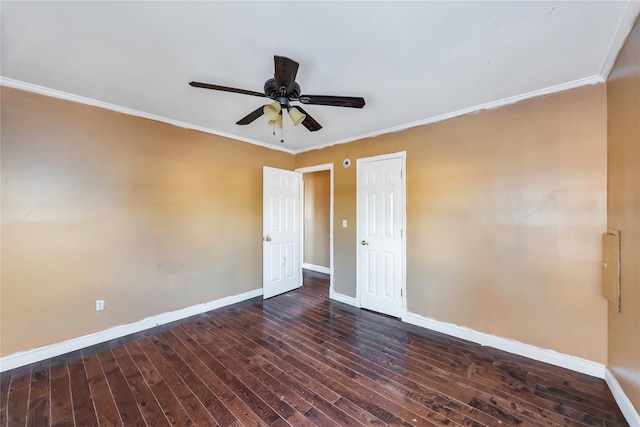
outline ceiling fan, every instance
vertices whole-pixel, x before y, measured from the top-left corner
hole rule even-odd
[[[273,103],[261,106],[237,122],[238,125],[248,125],[264,114],[270,119],[269,124],[279,129],[282,128],[282,112],[286,110],[296,126],[301,123],[311,132],[317,131],[323,127],[305,111],[300,107],[291,105],[291,101],[297,101],[303,104],[361,108],[365,105],[365,100],[361,97],[330,96],[322,95],[309,95],[301,94],[300,86],[295,80],[299,64],[291,59],[280,56],[274,56],[275,69],[274,78],[268,79],[264,85],[264,93],[193,81],[188,84],[195,87],[237,93],[273,99]]]

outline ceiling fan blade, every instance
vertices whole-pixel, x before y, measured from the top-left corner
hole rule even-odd
[[[246,125],[251,123],[258,118],[264,114],[263,110],[265,106],[261,106],[243,118],[236,122],[237,125]]]
[[[249,95],[263,97],[267,96],[263,93],[241,89],[205,83],[197,82],[192,81],[188,84],[193,87],[209,89],[236,93]]]
[[[299,106],[294,107],[296,108],[302,113],[306,115],[306,117],[302,122],[302,123],[309,131],[313,132],[322,129],[322,126],[314,119],[302,108]]]
[[[365,104],[364,98],[360,97],[329,96],[319,95],[299,95],[298,101],[304,104],[334,106],[356,108],[363,108]]]
[[[278,56],[274,56],[275,72],[274,76],[277,90],[284,86],[289,93],[292,92],[299,65],[297,62],[285,57]]]

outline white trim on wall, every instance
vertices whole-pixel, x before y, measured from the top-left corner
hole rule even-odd
[[[0,76],[0,85],[52,97],[76,102],[122,113],[166,123],[183,128],[195,130],[228,138],[291,154],[296,154],[382,135],[397,132],[419,126],[435,123],[456,117],[488,109],[492,109],[526,100],[584,86],[601,83],[605,81],[602,75],[596,75],[514,96],[483,104],[478,105],[400,125],[325,143],[299,149],[292,149],[230,134],[204,127],[104,102],[32,84],[9,78]],[[612,51],[618,52],[622,45],[616,47],[615,42],[612,42]],[[603,66],[604,73],[609,60]],[[611,61],[615,61],[615,54]]]
[[[108,341],[175,321],[237,303],[253,298],[261,296],[263,292],[261,288],[243,293],[230,296],[170,312],[148,317],[139,321],[114,327],[101,331],[45,346],[16,353],[0,358],[0,373],[5,371],[37,362]]]
[[[301,268],[321,273],[327,274],[331,275],[331,269],[328,267],[307,263],[303,263]]]
[[[409,312],[401,319],[405,322],[456,337],[482,345],[491,347],[535,360],[568,369],[602,379],[605,379],[605,365],[578,357],[538,347],[513,340],[484,333],[465,327],[429,318]]]
[[[640,414],[636,410],[632,403],[613,374],[609,369],[605,369],[605,380],[614,397],[614,398],[625,418],[631,427],[640,427]]]
[[[347,138],[296,150],[294,154],[315,150],[364,139],[376,137],[386,134],[398,132],[415,127],[444,121],[453,118],[490,109],[494,109],[526,100],[561,92],[576,88],[605,82],[605,80],[600,74],[588,77],[514,96],[505,98],[499,100],[477,105],[408,123],[403,124]]]
[[[248,143],[277,151],[282,151],[291,154],[295,154],[295,150],[284,147],[266,143],[256,140],[240,137],[236,135],[218,131],[212,129],[165,117],[93,99],[28,83],[13,79],[0,76],[0,85],[38,94],[60,99],[79,103],[109,110],[132,116],[144,118],[165,123],[186,129],[194,130],[223,137]]]
[[[617,30],[612,39],[609,48],[608,53],[601,68],[600,74],[606,81],[624,44],[640,12],[640,1],[631,1],[627,3],[626,9],[618,23]]]
[[[330,299],[349,305],[357,308],[361,308],[360,304],[357,298],[338,293],[334,291],[331,288],[330,293]]]

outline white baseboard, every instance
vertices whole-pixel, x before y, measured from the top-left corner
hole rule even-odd
[[[331,271],[329,267],[326,267],[312,264],[308,263],[303,263],[302,266],[303,269],[307,269],[313,271],[326,274],[331,274]]]
[[[338,293],[333,290],[331,287],[330,292],[330,299],[350,305],[359,308],[361,307],[359,302],[357,298]]]
[[[125,325],[121,325],[98,332],[71,339],[61,342],[12,354],[0,358],[0,372],[2,372],[74,351],[158,326],[233,304],[263,295],[263,288],[250,291],[222,298],[216,300],[153,316]]]
[[[637,411],[617,380],[610,370],[606,368],[605,373],[605,380],[616,401],[625,418],[631,427],[640,427],[640,415]]]
[[[605,365],[585,359],[557,352],[553,350],[544,349],[517,341],[488,334],[450,323],[439,321],[412,313],[406,313],[402,320],[408,323],[480,344],[539,361],[603,379],[605,378]]]

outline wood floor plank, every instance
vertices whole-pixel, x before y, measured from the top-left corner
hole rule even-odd
[[[376,328],[375,325],[370,325],[365,332],[354,332],[347,323],[337,317],[333,318],[331,331],[335,333],[340,337],[344,334],[353,333],[361,338],[359,342],[364,343],[370,347],[383,353],[387,354],[393,354],[394,348],[394,343],[388,341],[387,334],[383,333],[379,335],[385,338],[379,338],[375,335],[371,335],[371,330],[375,332]],[[467,401],[477,408],[479,408],[491,415],[506,414],[501,416],[508,416],[510,411],[515,419],[522,415],[531,416],[540,423],[544,424],[546,422],[545,415],[538,416],[537,412],[525,411],[519,415],[510,410],[514,408],[509,403],[509,398],[502,402],[502,408],[496,405],[499,401],[495,399],[496,403],[491,403],[490,396],[485,396],[484,402],[475,398]],[[320,318],[314,318],[313,313],[305,312],[304,316],[295,313],[290,317],[298,319],[303,322],[308,322],[308,326],[313,327],[326,319]],[[410,357],[402,363],[411,363],[411,356],[406,352],[394,354],[396,358],[400,357],[404,359]],[[443,380],[449,381],[450,372],[445,370]],[[429,364],[430,374],[434,373],[433,366],[430,365],[436,361],[431,360]],[[263,311],[268,312],[274,309],[265,309]],[[282,309],[278,308],[277,313],[281,313]],[[310,320],[305,320],[306,316]]]
[[[29,406],[29,400],[32,366],[28,365],[14,370],[9,388],[7,407],[7,424],[10,426],[22,426],[26,425],[27,417]]]
[[[487,347],[480,353],[475,350],[477,345],[463,340],[436,332],[423,329],[414,325],[405,325],[403,329],[416,334],[417,338],[413,343],[417,342],[421,345],[431,346],[440,343],[447,353],[455,352],[469,355],[476,361],[487,361],[491,364],[496,361],[496,367],[503,363],[513,363],[534,371],[541,372],[546,377],[554,377],[562,382],[570,382],[580,387],[584,387],[594,391],[598,395],[609,392],[604,381],[551,365],[544,364],[499,350]],[[371,313],[355,310],[351,307],[342,306],[333,310],[341,315],[345,314],[356,317],[368,326],[373,325],[389,325],[389,319],[371,318]]]
[[[193,352],[200,355],[201,360],[214,370],[218,369],[227,370],[233,372],[238,379],[284,420],[293,425],[304,427],[311,427],[313,424],[309,422],[293,407],[285,400],[283,396],[278,396],[274,389],[274,383],[265,384],[244,368],[247,364],[243,364],[241,358],[233,357],[208,340],[183,324],[180,328],[173,328],[173,332],[178,335],[181,340],[188,343]]]
[[[124,346],[121,345],[112,347],[112,351],[117,363],[130,387],[139,409],[147,425],[152,426],[168,426],[169,422],[148,385]]]
[[[209,426],[218,425],[212,415],[185,382],[178,372],[175,371],[148,338],[136,342],[144,354],[153,365],[164,381],[186,410],[195,425]]]
[[[97,354],[99,360],[101,364],[104,374],[107,379],[121,419],[124,425],[146,426],[146,424],[137,404],[131,388],[121,370],[111,350],[108,349]]]
[[[344,413],[355,419],[364,420],[366,424],[377,425],[383,421],[363,409],[354,405],[346,406],[347,410],[341,411],[336,409],[326,410],[327,406],[321,404],[324,402],[335,402],[342,399],[341,395],[325,385],[317,381],[309,375],[275,354],[271,351],[265,351],[264,347],[259,347],[262,351],[260,355],[253,357],[252,361],[262,367],[265,371],[274,373],[280,380],[284,382],[292,378],[304,387],[309,389],[312,393],[306,392],[306,396],[314,393],[322,393],[322,396],[314,394],[312,398],[313,405],[319,408],[326,414],[338,422],[344,418]],[[394,417],[385,411],[381,411],[388,419]],[[245,341],[245,338],[238,338]]]
[[[149,386],[168,420],[171,425],[187,427],[193,425],[195,421],[191,418],[171,389],[165,382],[160,373],[142,351],[137,342],[125,344],[124,347],[130,355],[146,382]]]
[[[474,375],[469,376],[469,380],[476,381],[477,378],[481,378],[481,381],[486,384],[490,380],[495,380],[493,385],[501,388],[503,392],[509,393],[513,397],[519,396],[524,391],[531,386],[530,381],[526,378],[530,377],[525,370],[518,375],[514,375],[514,369],[508,374],[502,375],[494,369],[488,368],[483,368],[479,365],[473,363],[469,366],[463,366],[461,367]],[[436,365],[440,362],[432,359],[428,362]],[[508,385],[512,387],[511,389],[500,386]],[[531,388],[535,390],[536,386],[535,384]],[[532,395],[526,398],[531,399]],[[477,376],[481,373],[482,377]],[[409,350],[412,346],[408,346]],[[443,369],[447,369],[446,365]]]
[[[27,425],[37,427],[50,424],[50,388],[49,365],[49,359],[32,365],[31,388],[29,400],[29,411],[27,415]]]
[[[0,426],[148,426],[174,425],[183,426],[359,426],[416,425],[472,427],[520,426],[547,427],[628,426],[605,381],[473,343],[330,300],[327,275],[306,272],[303,288],[266,300],[257,298],[27,366],[0,374]]]
[[[243,384],[238,381],[234,374],[221,368],[216,360],[194,343],[190,337],[185,337],[178,327],[161,335],[172,347],[176,349],[181,358],[193,369],[197,371],[200,379],[206,384],[211,392],[238,421],[244,425],[269,425],[269,421],[276,422],[278,417],[274,414],[267,420],[262,419],[260,409],[264,409],[265,405]],[[247,399],[246,393],[252,393]],[[184,342],[179,338],[183,336]]]
[[[50,377],[51,407],[50,411],[51,415],[51,426],[74,426],[74,421],[73,406],[71,396],[71,389],[69,373],[67,363],[52,365],[50,368]]]
[[[417,400],[410,402],[404,400],[408,394],[408,390],[393,386],[386,378],[361,368],[358,364],[354,364],[334,353],[328,348],[326,342],[318,343],[308,339],[303,332],[297,331],[296,337],[288,339],[284,329],[295,330],[295,326],[289,324],[287,328],[280,328],[274,321],[266,328],[272,328],[274,334],[278,335],[295,347],[314,349],[318,358],[321,353],[324,358],[324,363],[348,376],[352,379],[356,379],[360,373],[362,375],[359,380],[362,384],[371,388],[384,387],[390,392],[385,395],[395,394],[397,399],[403,402],[404,406],[412,407],[417,411],[421,412],[432,421],[442,424],[448,424],[455,420],[444,417],[437,413],[429,414],[429,407],[422,402]]]
[[[94,354],[83,357],[83,362],[87,376],[90,391],[96,410],[96,412],[100,426],[115,426],[122,425],[123,422],[118,411],[117,407],[98,357]]]
[[[224,325],[216,324],[216,328],[212,329],[204,329],[215,334],[217,339],[222,334],[229,334],[228,338],[237,340],[233,349],[243,356],[250,358],[252,364],[259,366],[261,370],[282,383],[287,390],[291,390],[317,408],[335,422],[345,425],[350,425],[350,419],[355,419],[366,425],[382,425],[383,423],[372,415],[354,405],[343,405],[344,411],[331,403],[341,399],[339,395],[322,384],[318,383],[273,354],[269,352],[263,351],[259,354],[253,352],[249,347],[253,347],[257,350],[264,350],[260,347],[253,345],[240,334],[236,334]]]
[[[531,394],[524,399],[531,401],[536,400],[541,407],[545,407],[545,403],[534,397],[531,391],[526,388],[530,386],[526,382],[526,372],[514,376],[513,371],[509,377],[503,377],[501,382],[496,383],[498,390],[508,394],[507,399],[512,398],[518,399],[522,392]],[[592,425],[594,421],[584,417],[585,412],[571,407],[567,405],[560,416],[568,416],[573,417],[575,422],[585,421],[588,425]],[[550,411],[540,415],[544,418],[554,415]],[[481,390],[481,384],[477,383],[473,386]],[[438,364],[433,360],[429,360],[429,364]],[[572,406],[582,409],[578,403]],[[457,378],[467,381],[462,376]],[[386,351],[390,348],[388,346],[384,346]],[[474,381],[474,376],[468,379]],[[535,414],[535,412],[528,412],[531,414]],[[553,404],[552,407],[555,408],[555,404]],[[550,409],[547,404],[547,409]],[[535,386],[531,388],[535,389]]]
[[[313,425],[322,426],[339,427],[343,427],[337,422],[336,422],[320,411],[315,407],[311,407],[305,414],[308,420]]]
[[[182,349],[173,349],[171,345],[160,338],[162,333],[157,336],[150,337],[150,340],[171,366],[180,376],[180,377],[188,386],[203,404],[208,411],[214,418],[217,423],[222,426],[238,425],[238,420],[202,380],[198,374],[192,370],[190,365],[184,360],[180,356],[177,352]]]
[[[335,423],[345,426],[362,424],[367,425],[374,425],[376,419],[372,416],[365,416],[363,410],[357,411],[356,415],[341,410],[336,406],[319,395],[315,391],[308,388],[294,379],[292,375],[282,370],[283,365],[278,366],[258,356],[251,359],[248,370],[258,376],[265,374],[276,380],[277,384],[282,384],[280,389],[279,385],[273,386],[273,382],[269,382],[277,393],[279,393],[299,411],[306,416],[312,408],[318,410]],[[315,411],[311,411],[315,419],[322,419],[324,418]]]
[[[469,424],[467,423],[473,423],[468,417],[464,416],[458,421]],[[441,408],[440,405],[434,403],[434,407],[435,405],[437,410],[438,409],[442,410],[446,413],[446,408]],[[491,416],[489,422],[494,422],[494,423],[498,422],[498,420],[492,417]],[[372,351],[371,350],[371,349],[366,350],[366,352]],[[292,325],[288,325],[289,328],[293,327]],[[455,413],[451,415],[455,418]],[[358,360],[362,360],[361,356]],[[388,372],[384,374],[388,376]],[[329,343],[325,343],[326,346]],[[385,379],[381,381],[385,382]],[[382,382],[381,385],[385,385]],[[381,364],[381,366],[383,365],[385,364]],[[308,344],[311,345],[311,343]],[[443,421],[445,420],[440,420]]]
[[[294,408],[301,413],[306,412],[311,406],[310,402],[304,398],[313,393],[291,380],[284,384],[275,376],[259,367],[252,359],[256,354],[246,349],[240,344],[219,346],[218,343],[225,340],[226,336],[211,327],[207,327],[204,323],[199,323],[197,328],[188,328],[187,331],[192,338],[197,341],[216,358],[222,354],[231,357],[265,386]]]
[[[0,426],[7,426],[7,404],[10,384],[13,372],[12,370],[0,373]]]
[[[442,404],[442,399],[439,403],[434,396],[435,391],[429,390],[425,393],[421,393],[420,385],[397,375],[392,371],[386,369],[382,366],[372,364],[360,357],[356,357],[348,351],[344,351],[328,341],[318,339],[317,341],[312,340],[305,330],[292,324],[287,324],[286,328],[290,330],[296,330],[299,342],[310,347],[315,347],[318,352],[325,350],[325,356],[334,363],[338,363],[347,369],[357,372],[368,379],[370,386],[378,385],[404,397],[408,397],[416,403],[432,410],[434,413],[426,415],[430,420],[446,425],[452,421],[464,425],[482,425],[463,413],[458,413],[450,408],[457,403],[448,401],[446,406]],[[274,328],[274,333],[284,333],[276,321],[272,321],[270,327]],[[491,423],[499,423],[498,419],[491,417],[476,417],[483,421]],[[458,401],[457,406],[464,406]]]
[[[368,426],[384,426],[389,425],[383,421],[379,418],[363,409],[363,408],[359,406],[345,398],[342,397],[332,404],[343,412],[350,415],[353,418],[358,420],[362,423]]]
[[[253,362],[259,364],[267,373],[271,367],[279,367],[286,368],[286,372],[283,370],[277,374],[281,381],[285,381],[281,376],[288,376],[303,386],[313,391],[329,402],[333,402],[339,399],[340,395],[329,388],[309,377],[301,371],[290,365],[285,361],[266,348],[261,347],[241,334],[237,334],[228,328],[221,327],[221,323],[216,319],[207,319],[214,325],[224,332],[236,337],[241,346],[235,347],[242,353],[255,351],[251,357]]]
[[[405,425],[410,425],[412,419],[427,426],[431,424],[419,415],[395,403],[391,400],[373,390],[352,381],[346,376],[319,361],[314,359],[303,352],[289,346],[280,340],[262,332],[245,331],[245,335],[261,346],[269,349],[293,366],[359,406],[378,418],[383,417],[383,421],[394,424]],[[381,409],[386,407],[390,409]]]
[[[78,360],[68,364],[71,393],[74,415],[74,421],[76,425],[96,425],[98,423],[95,410],[88,383],[88,381],[82,360]]]

